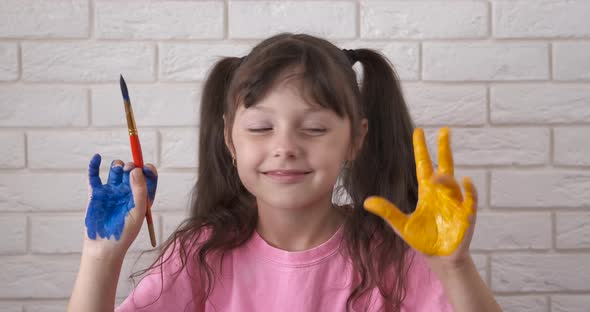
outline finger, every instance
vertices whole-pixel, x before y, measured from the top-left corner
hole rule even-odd
[[[441,174],[446,174],[452,176],[454,175],[454,169],[453,158],[451,150],[450,139],[450,131],[448,127],[445,127],[439,130],[438,153],[438,172]]]
[[[463,198],[462,193],[460,187],[455,178],[449,175],[437,175],[433,177],[433,183],[440,186],[439,190],[442,190],[443,194],[443,198],[455,201],[459,203],[463,202]]]
[[[91,159],[89,164],[88,175],[88,179],[90,187],[93,188],[103,185],[99,174],[101,159],[101,158],[100,154],[95,154]]]
[[[464,177],[463,180],[463,186],[465,190],[465,199],[463,202],[463,207],[465,211],[469,214],[474,213],[475,215],[476,211],[477,201],[478,198],[477,191],[470,177]]]
[[[146,182],[148,195],[150,202],[154,202],[156,192],[158,179],[157,170],[152,164],[146,164],[143,168],[143,172],[146,178]]]
[[[419,128],[415,128],[413,135],[413,140],[414,152],[416,167],[417,178],[419,183],[427,180],[431,177],[433,170],[431,161],[425,141],[423,129]]]
[[[110,168],[108,177],[107,184],[115,186],[121,183],[122,182],[123,174],[123,169],[124,163],[120,160],[114,160],[111,164],[111,168]]]
[[[398,233],[402,233],[406,223],[407,223],[408,217],[395,206],[395,205],[384,198],[376,196],[372,196],[365,199],[364,206],[366,210],[382,218],[390,224]]]
[[[126,185],[130,185],[130,173],[135,167],[135,166],[133,162],[127,162],[124,167],[123,170],[123,178],[122,183]]]
[[[138,211],[134,213],[139,213],[145,215],[146,208],[147,202],[147,194],[146,181],[145,177],[141,168],[135,168],[130,172],[131,180],[130,178],[131,183],[130,184],[135,205]]]

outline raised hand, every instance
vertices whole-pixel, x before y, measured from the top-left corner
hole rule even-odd
[[[463,198],[461,190],[454,177],[454,168],[448,128],[441,129],[439,133],[438,152],[439,163],[438,170],[434,174],[432,165],[425,142],[423,130],[419,128],[414,131],[413,139],[417,176],[419,187],[419,197],[416,210],[409,216],[400,211],[394,204],[381,197],[374,196],[366,199],[364,205],[367,210],[381,217],[388,222],[401,237],[413,248],[427,255],[450,256],[460,247],[458,253],[467,253],[470,241],[473,234],[474,213],[476,206],[476,190],[469,177],[463,178],[463,184],[465,191],[465,198]]]
[[[145,165],[143,170],[135,169],[132,163],[127,163],[124,168],[121,160],[112,162],[107,182],[103,184],[99,176],[101,156],[97,154],[90,160],[88,175],[88,180],[91,194],[85,220],[86,230],[86,243],[90,244],[100,241],[109,240],[114,236],[114,240],[108,243],[110,247],[118,248],[125,252],[137,236],[141,228],[146,212],[147,200],[153,202],[157,186],[157,170],[151,165]]]

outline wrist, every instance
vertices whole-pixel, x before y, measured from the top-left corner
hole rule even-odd
[[[86,240],[83,245],[82,254],[84,258],[100,261],[110,265],[110,263],[115,264],[122,263],[125,256],[125,252],[119,251],[121,250],[106,247],[102,244]]]
[[[463,275],[472,271],[476,270],[475,265],[472,258],[469,253],[462,257],[449,261],[438,258],[437,260],[433,259],[429,260],[432,271],[438,275],[442,279],[452,276],[458,276]]]

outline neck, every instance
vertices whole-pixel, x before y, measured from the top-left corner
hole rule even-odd
[[[258,201],[258,217],[257,232],[266,242],[275,247],[283,250],[296,252],[310,249],[320,245],[325,242],[336,232],[343,222],[343,217],[339,211],[331,204],[331,198],[304,207],[295,209],[276,209]]]

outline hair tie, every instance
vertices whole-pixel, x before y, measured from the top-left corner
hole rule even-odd
[[[349,61],[350,61],[351,65],[354,65],[358,60],[358,55],[355,49],[342,49]]]

